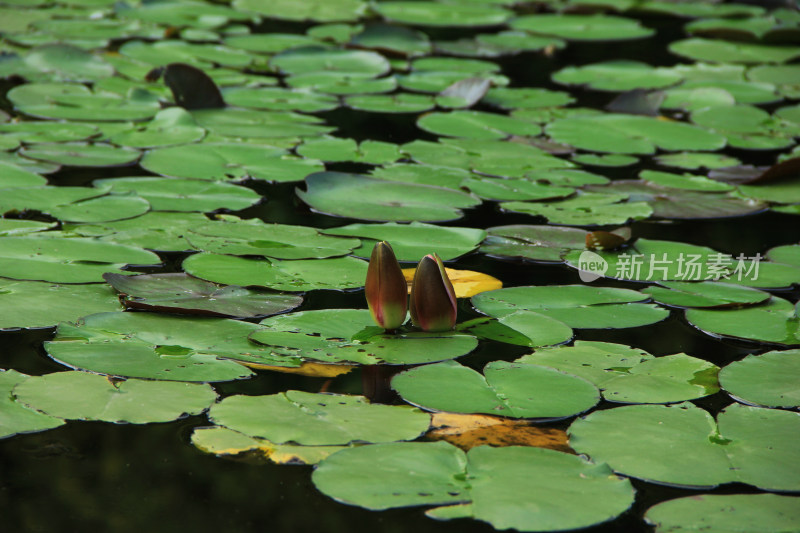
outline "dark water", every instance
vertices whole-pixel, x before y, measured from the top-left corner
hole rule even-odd
[[[317,492],[310,481],[311,467],[271,465],[263,461],[221,459],[198,451],[189,440],[193,428],[209,424],[203,415],[172,423],[141,426],[78,422],[38,434],[20,435],[0,442],[0,530],[12,532],[157,532],[296,531],[463,532],[494,531],[490,526],[473,520],[438,522],[424,517],[422,508],[373,512],[337,503]],[[779,244],[800,241],[800,228],[795,217],[764,212],[747,218],[684,222],[639,222],[633,225],[636,236],[689,242],[711,246],[725,253],[752,255]],[[555,60],[527,53],[503,61],[504,73],[512,78],[512,85],[557,88],[549,82],[550,73],[566,64],[584,64],[612,57],[644,60],[655,65],[670,65],[678,60],[664,51],[664,44],[681,34],[675,20],[651,18],[643,23],[659,29],[659,35],[647,41],[651,46],[627,43],[572,45]],[[767,347],[712,339],[689,326],[678,312],[662,323],[630,330],[578,330],[578,339],[626,343],[658,355],[685,352],[721,366]],[[406,118],[340,110],[320,115],[339,128],[337,135],[402,143],[418,138],[432,139]],[[292,196],[296,184],[269,184],[252,182],[247,185],[267,196],[266,202],[237,214],[275,222],[326,227],[344,225],[351,221],[312,213]],[[563,267],[499,262],[474,253],[458,261],[454,267],[484,271],[502,279],[506,286],[579,283],[576,273]],[[0,366],[35,375],[64,369],[45,355],[40,344],[52,337],[53,329],[0,333]],[[220,394],[268,394],[289,389],[319,391],[325,380],[262,371],[254,380],[214,385]],[[697,493],[635,481],[638,496],[633,508],[615,521],[585,531],[647,531],[641,516],[647,508],[659,501]],[[452,225],[478,227],[539,222],[530,216],[502,214],[489,201]],[[148,174],[139,168],[116,169],[66,169],[52,176],[52,184],[83,185],[98,177]],[[334,307],[364,307],[363,292],[318,291],[308,295],[302,309]],[[459,360],[478,369],[491,360],[512,360],[529,350],[520,347],[483,343],[476,352]],[[361,393],[361,379],[357,371],[333,380],[329,392]],[[578,90],[579,105],[605,106],[613,95]],[[695,402],[714,413],[732,402],[724,393]],[[775,153],[732,154],[756,164],[771,163]],[[633,178],[642,167],[607,170],[611,178]],[[181,254],[166,255],[165,271],[176,270]],[[728,485],[716,492],[749,492],[754,490],[744,485]],[[462,300],[461,321],[475,313]],[[356,165],[335,165],[336,170],[364,170]],[[566,428],[569,422],[551,423],[553,427]],[[638,288],[634,283],[618,283],[623,287]]]

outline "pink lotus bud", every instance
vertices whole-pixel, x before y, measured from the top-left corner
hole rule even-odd
[[[399,264],[391,247],[386,241],[376,242],[369,263],[365,285],[366,299],[374,321],[381,327],[388,330],[393,330],[399,327],[405,322],[408,304],[407,284]]]
[[[457,316],[457,301],[454,290],[440,258],[435,254],[429,254],[422,258],[416,269],[411,291],[410,304],[410,311],[413,324],[426,331],[445,331],[454,329]]]

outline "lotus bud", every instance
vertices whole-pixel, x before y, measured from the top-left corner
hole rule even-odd
[[[457,316],[457,301],[454,289],[441,260],[437,254],[429,254],[422,258],[416,269],[411,291],[410,304],[410,310],[412,322],[425,331],[445,331],[454,329]]]
[[[371,256],[366,277],[365,288],[367,303],[374,321],[381,327],[388,330],[393,330],[399,327],[405,322],[408,304],[408,294],[407,283],[391,246],[385,240],[375,244]]]

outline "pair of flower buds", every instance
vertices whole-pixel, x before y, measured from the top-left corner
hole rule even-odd
[[[432,332],[452,330],[456,324],[457,302],[454,289],[445,271],[444,265],[437,254],[429,254],[422,258],[417,267],[412,285],[410,297],[408,297],[407,283],[391,246],[384,240],[374,246],[371,256],[365,284],[366,298],[372,317],[379,326],[387,330],[398,329],[406,320],[406,314],[409,309],[412,323],[423,330]]]

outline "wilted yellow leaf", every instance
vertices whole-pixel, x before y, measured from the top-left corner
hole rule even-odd
[[[532,425],[530,422],[479,414],[433,413],[431,428],[425,437],[435,440],[444,440],[466,451],[473,447],[482,445],[503,446],[528,446],[546,448],[569,453],[575,453],[568,445],[566,431],[559,429]]]
[[[486,274],[474,271],[444,268],[454,288],[457,298],[467,298],[479,293],[502,288],[502,282],[496,278]],[[403,269],[403,273],[407,283],[409,294],[414,276],[415,268]]]
[[[286,367],[267,365],[249,362],[242,362],[244,365],[257,370],[268,370],[286,373],[290,373],[313,377],[318,377],[331,378],[348,373],[356,366],[352,365],[334,364],[329,364],[310,362],[305,362],[299,367]]]
[[[202,451],[217,455],[228,455],[233,456],[245,453],[256,454],[262,459],[267,459],[277,464],[296,464],[309,465],[317,463],[331,454],[346,447],[344,446],[308,446],[275,444],[267,440],[254,438],[226,428],[218,427],[195,428],[191,438],[193,444]]]

